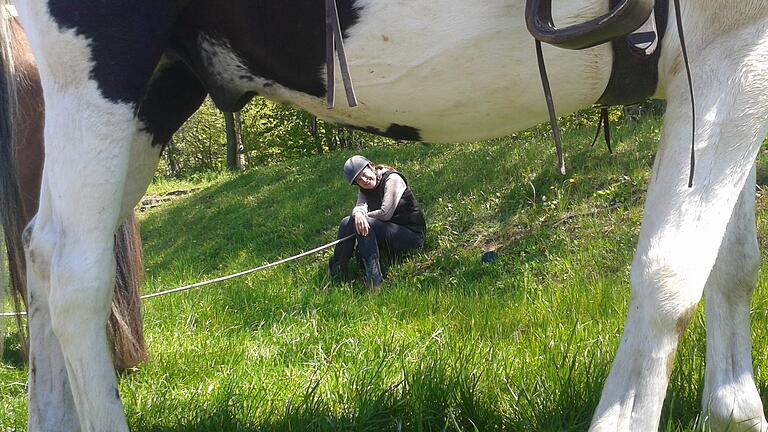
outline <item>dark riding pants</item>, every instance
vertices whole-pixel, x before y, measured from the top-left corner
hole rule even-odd
[[[406,251],[423,247],[424,243],[424,234],[415,232],[404,226],[367,217],[370,228],[367,236],[358,234],[353,238],[336,245],[332,261],[343,265],[347,263],[354,253],[355,244],[357,244],[358,253],[363,260],[374,258],[378,259],[380,248],[392,254],[398,254]],[[342,238],[356,233],[354,217],[348,216],[341,221],[337,238]]]

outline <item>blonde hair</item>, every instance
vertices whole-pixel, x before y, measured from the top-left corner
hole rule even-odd
[[[372,164],[372,166],[376,172],[380,170],[383,171],[395,171],[397,170],[393,167],[389,165],[383,164]]]

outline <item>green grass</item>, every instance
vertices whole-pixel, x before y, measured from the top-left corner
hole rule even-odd
[[[405,174],[425,210],[429,225],[427,249],[391,265],[381,296],[368,295],[359,279],[333,286],[325,275],[329,252],[242,279],[146,303],[146,332],[153,360],[121,380],[120,388],[131,429],[145,431],[460,431],[586,431],[620,337],[629,295],[628,273],[641,218],[643,196],[661,123],[652,120],[615,129],[616,154],[588,146],[592,129],[568,129],[564,136],[569,174],[565,179],[557,173],[553,146],[546,135],[457,145],[409,144],[363,151],[372,160],[393,164]],[[153,193],[201,185],[204,189],[148,212],[141,218],[147,269],[146,292],[153,292],[267,263],[333,240],[337,223],[354,205],[354,189],[342,182],[341,166],[352,150],[233,175],[153,186]],[[694,430],[699,423],[705,347],[703,316],[700,310],[681,345],[665,404],[661,427],[667,431]],[[7,354],[0,368],[0,430],[25,428],[25,368]],[[753,327],[756,378],[763,399],[768,401],[768,324],[766,279],[761,277],[754,302]],[[490,266],[479,263],[486,248],[497,248],[501,258]],[[760,182],[766,179],[765,155],[761,155]],[[765,220],[765,200],[761,198],[759,220]],[[761,242],[768,227],[760,221]]]

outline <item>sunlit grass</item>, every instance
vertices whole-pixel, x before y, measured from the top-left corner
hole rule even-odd
[[[587,146],[594,132],[588,128],[565,131],[568,177],[558,175],[553,147],[547,136],[455,145],[407,144],[361,152],[375,161],[393,164],[405,174],[425,210],[429,227],[427,249],[391,264],[381,296],[368,295],[359,279],[333,285],[324,274],[329,252],[243,279],[146,303],[146,332],[153,360],[122,380],[120,389],[133,430],[219,431],[228,430],[473,431],[586,431],[619,341],[629,295],[628,273],[642,214],[642,202],[660,128],[658,119],[614,129],[615,154]],[[231,175],[211,176],[193,182],[154,184],[153,193],[201,186],[205,188],[142,215],[147,274],[146,292],[154,292],[270,262],[333,240],[336,224],[354,205],[354,191],[341,178],[341,164],[354,150]],[[664,431],[693,430],[698,422],[705,353],[703,317],[699,312],[681,346],[661,419]],[[0,367],[0,430],[25,428],[25,367],[7,360]],[[764,400],[768,394],[765,347],[768,312],[765,280],[761,278],[754,303],[755,374]],[[483,250],[496,248],[501,258],[490,266],[479,262]],[[766,219],[763,199],[758,220]],[[761,239],[767,226],[760,224]],[[765,157],[761,155],[761,180]]]

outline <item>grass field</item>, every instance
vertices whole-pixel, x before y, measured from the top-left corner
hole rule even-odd
[[[589,147],[593,129],[568,129],[564,135],[569,176],[560,177],[549,137],[537,136],[458,145],[409,144],[363,151],[370,159],[395,165],[405,174],[424,208],[429,226],[427,249],[391,265],[381,295],[369,295],[358,280],[332,285],[325,274],[330,251],[283,267],[197,291],[151,300],[145,304],[146,332],[153,360],[122,379],[120,389],[132,431],[498,431],[586,431],[619,340],[629,296],[628,273],[642,214],[642,203],[661,123],[655,119],[615,129],[615,154]],[[205,188],[142,215],[147,274],[145,292],[154,292],[269,262],[332,241],[338,222],[354,205],[354,190],[341,179],[341,164],[353,150],[199,181]],[[706,415],[699,412],[705,352],[704,317],[700,310],[682,342],[663,411],[662,429],[676,432],[706,428]],[[25,367],[19,363],[12,339],[0,366],[0,431],[26,428]],[[753,335],[756,379],[764,401],[768,401],[768,292],[762,276],[753,304]],[[768,201],[758,189],[760,243],[765,243]],[[488,266],[479,261],[483,250],[494,248],[501,258]],[[153,193],[198,185],[194,183],[154,185]],[[766,184],[766,157],[762,153],[757,182]]]

